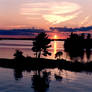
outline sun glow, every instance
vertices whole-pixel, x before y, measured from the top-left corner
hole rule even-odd
[[[57,39],[58,38],[57,35],[54,35],[54,39]]]

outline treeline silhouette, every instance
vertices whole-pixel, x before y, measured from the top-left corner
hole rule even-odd
[[[51,73],[46,71],[42,71],[44,70],[50,68],[48,69],[58,68],[60,70],[64,69],[67,70],[78,72],[84,71],[88,72],[91,71],[92,73],[92,62],[85,62],[87,63],[81,62],[71,62],[60,58],[64,54],[60,51],[55,54],[55,58],[58,60],[48,59],[41,58],[41,55],[47,56],[52,54],[47,50],[52,46],[50,44],[51,40],[49,39],[48,38],[47,34],[42,32],[34,39],[33,43],[33,47],[32,49],[36,58],[34,58],[27,56],[28,57],[23,56],[23,52],[19,50],[16,50],[15,54],[14,52],[14,59],[0,59],[0,67],[9,68],[14,69],[14,76],[15,80],[21,80],[19,79],[23,78],[23,72],[25,71],[29,72],[34,71],[34,76],[33,74],[31,79],[32,83],[32,86],[31,86],[34,90],[34,92],[46,92],[49,88],[51,79],[50,78]],[[79,57],[83,58],[84,52],[85,50],[88,56],[89,59],[91,51],[92,47],[92,43],[91,45],[92,39],[90,34],[82,34],[80,35],[72,33],[71,34],[69,38],[65,40],[64,47],[66,52],[68,52],[71,58],[80,56]],[[62,81],[62,76],[57,74],[54,74],[54,78],[58,81]]]
[[[44,59],[40,57],[41,55],[48,56],[46,55],[51,55],[47,49],[51,47],[50,42],[52,42],[48,38],[47,34],[42,32],[43,33],[41,33],[37,36],[33,42],[33,46],[32,50],[34,51],[34,56],[35,54],[36,58],[34,58],[27,56],[28,57],[23,56],[23,52],[19,51],[21,50],[16,50],[16,52],[14,54],[14,59],[0,59],[0,66],[3,67],[11,68],[20,70],[19,74],[21,71],[22,70],[41,70],[45,68],[55,68],[66,69],[74,71],[84,71],[82,70],[88,71],[92,71],[92,62],[86,62],[88,63],[80,62],[82,63],[78,62],[73,62],[62,59],[61,58],[61,57],[63,53],[61,51],[57,52],[55,56],[58,60],[48,59]],[[70,37],[67,39],[65,41],[64,47],[66,52],[68,52],[70,54],[71,58],[81,56],[79,57],[83,58],[84,51],[86,51],[88,55],[88,58],[91,52],[91,49],[92,47],[90,43],[91,43],[92,39],[91,40],[91,35],[89,34],[85,35],[85,34],[78,35],[78,34],[71,33]],[[23,75],[19,76],[22,77],[22,76]]]
[[[91,52],[92,46],[91,42],[92,44],[92,41],[91,34],[85,34],[83,33],[79,35],[74,33],[71,33],[70,37],[65,40],[64,47],[65,51],[68,52],[72,60],[73,57],[78,57],[78,56],[82,58],[83,59],[84,52],[88,53],[87,54],[87,58],[89,59]]]

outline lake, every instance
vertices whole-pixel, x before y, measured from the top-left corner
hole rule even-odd
[[[90,73],[79,73],[73,72],[62,70],[58,70],[57,68],[55,69],[45,69],[41,71],[40,78],[36,73],[36,71],[31,71],[29,72],[25,71],[23,72],[15,70],[10,69],[0,68],[0,92],[92,92],[92,74]],[[43,79],[43,72],[45,72],[44,75],[47,72],[49,75],[48,79],[47,77],[44,77]],[[59,79],[54,76],[57,75],[60,77]],[[48,86],[45,85],[47,84]]]
[[[0,92],[92,92],[92,73],[90,72],[73,72],[64,70],[60,70],[56,68],[54,69],[44,69],[39,72],[35,70],[36,71],[24,71],[11,69],[5,68],[0,68]],[[0,58],[14,58],[13,55],[17,49],[21,50],[25,56],[29,56],[34,57],[34,54],[31,49],[32,47],[32,41],[28,40],[0,40]],[[62,51],[63,53],[63,54],[62,58],[67,60],[71,60],[71,59],[68,53],[64,52],[64,41],[52,41],[51,43],[52,47],[48,50],[52,53],[52,56],[44,57],[47,58],[54,59],[55,55],[54,54],[58,51]],[[82,59],[86,62],[88,61],[87,56],[87,55],[84,51],[84,55]],[[75,58],[74,57],[72,61],[76,59],[81,60],[81,59],[79,56]],[[92,56],[90,54],[90,61]]]
[[[24,56],[28,56],[35,57],[34,54],[31,49],[32,47],[32,42],[34,41],[30,40],[0,40],[0,58],[14,58],[14,56],[13,56],[17,49],[22,51]],[[81,62],[82,61],[86,62],[91,61],[92,61],[92,52],[89,53],[87,57],[87,54],[84,50],[83,55],[83,56],[78,55],[73,57],[70,57],[72,56],[68,54],[70,53],[66,53],[64,50],[64,41],[52,41],[51,43],[52,47],[48,49],[52,54],[51,56],[46,56],[48,57],[41,56],[42,58],[55,59],[55,53],[58,51],[62,51],[63,53],[62,58],[67,60],[76,61],[76,60]],[[73,53],[73,54],[74,55],[76,52]]]
[[[0,40],[0,58],[13,58],[13,54],[15,53],[16,49],[17,49],[21,50],[24,54],[24,56],[29,56],[34,57],[34,54],[31,49],[32,47],[32,42],[34,41],[30,40]],[[53,54],[51,56],[45,57],[44,58],[56,59],[55,58],[55,53],[58,51],[62,50],[64,53],[64,47],[63,49],[64,41],[52,41],[51,43],[52,47],[48,50]],[[65,58],[65,52],[64,55],[61,57]]]

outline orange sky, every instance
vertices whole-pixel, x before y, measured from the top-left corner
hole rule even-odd
[[[34,27],[43,28],[47,28],[53,26],[65,26],[72,27],[87,26],[92,25],[92,21],[90,21],[92,18],[92,9],[91,11],[92,5],[92,0],[53,0],[35,0],[0,0],[0,29],[15,28],[27,28]]]
[[[92,6],[92,0],[0,0],[0,29],[4,29],[25,28],[30,28],[34,27],[39,28],[49,29],[49,27],[77,27],[88,26],[92,25]],[[66,38],[66,36],[70,33],[58,32],[54,31],[53,33],[50,33],[50,37],[52,38],[55,36],[53,35],[58,35],[58,38]]]

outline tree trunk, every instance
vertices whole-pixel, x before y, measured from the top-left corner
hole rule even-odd
[[[36,53],[36,59],[37,57],[37,51]]]
[[[59,54],[59,59],[61,59],[61,56]]]
[[[41,54],[41,50],[38,55],[38,58],[40,58]]]

